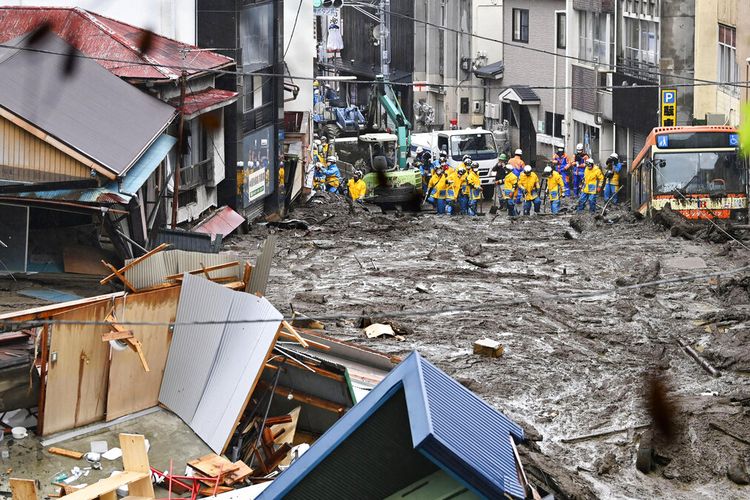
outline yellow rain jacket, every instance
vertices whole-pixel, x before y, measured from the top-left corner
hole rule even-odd
[[[468,195],[469,193],[469,186],[467,182],[468,177],[470,172],[466,171],[463,175],[459,176],[459,180],[458,193],[461,195]]]
[[[428,187],[427,192],[430,193],[430,196],[435,196],[432,192],[433,188],[435,188],[441,176],[440,176],[435,172],[433,172],[428,183]]]
[[[471,200],[478,200],[482,198],[483,193],[481,187],[481,181],[478,174],[474,170],[470,170],[467,175],[465,181],[469,196]]]
[[[458,196],[461,183],[461,178],[455,170],[453,170],[447,174],[447,178],[446,189],[447,190],[446,199],[452,200],[456,200]]]
[[[584,172],[584,180],[583,193],[588,194],[597,194],[598,190],[603,186],[604,176],[599,166],[595,165],[591,168],[587,167]]]
[[[540,183],[537,174],[532,171],[531,173],[527,174],[524,172],[521,173],[519,179],[518,186],[523,189],[524,195],[524,200],[531,201],[539,197],[538,196],[538,191],[540,187]],[[535,189],[537,192],[534,193]]]
[[[434,175],[430,182],[431,184],[435,181],[433,186],[435,191],[433,195],[435,199],[453,199],[452,189],[449,191],[450,182],[449,175],[445,174],[439,175],[441,176]]]
[[[562,196],[564,192],[564,182],[561,174],[554,170],[550,176],[547,181],[547,190],[550,201],[558,201]]]
[[[349,179],[348,184],[347,184],[350,197],[354,201],[364,198],[367,188],[364,180],[360,179],[356,181],[353,179]]]
[[[517,187],[519,178],[511,171],[507,171],[505,178],[504,176],[503,189],[503,199],[515,199],[516,195]]]

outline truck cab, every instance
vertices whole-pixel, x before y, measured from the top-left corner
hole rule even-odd
[[[448,152],[448,163],[455,168],[462,162],[463,156],[468,154],[475,161],[479,163],[479,174],[482,185],[494,185],[494,174],[491,174],[491,170],[496,164],[498,156],[497,148],[493,133],[484,129],[472,129],[433,131],[434,132],[413,134],[411,138],[411,152],[415,152],[417,147],[421,147],[426,151],[430,151],[433,159],[437,158],[440,151]]]

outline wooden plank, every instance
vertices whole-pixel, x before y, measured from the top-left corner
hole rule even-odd
[[[215,453],[211,453],[187,462],[187,465],[196,470],[205,476],[212,478],[214,478],[239,470],[240,466],[236,464],[234,464],[226,458]]]
[[[151,372],[144,372],[139,358],[128,351],[112,351],[111,358],[106,420],[110,421],[125,415],[158,405],[158,397],[171,341],[169,326],[164,325],[140,325],[132,327],[134,338],[140,341],[145,359]],[[168,323],[174,322],[180,293],[180,287],[171,287],[158,290],[129,295],[124,304],[122,299],[115,301],[115,313],[118,318],[125,318],[129,321],[138,322]]]
[[[287,423],[282,423],[271,426],[271,431],[275,437],[274,441],[276,445],[281,445],[286,444],[293,446],[294,442],[294,438],[301,408],[302,407],[297,407],[287,414],[291,417],[291,422]],[[280,463],[280,465],[289,465],[291,462],[291,454],[288,454]]]
[[[305,348],[309,348],[309,345],[306,340],[302,338],[290,324],[286,320],[282,320],[282,325],[285,329],[287,333],[291,334],[294,339],[301,345]]]
[[[154,498],[154,491],[150,476],[151,472],[148,457],[145,441],[145,437],[141,435],[122,433],[120,436],[120,445],[123,455],[122,457],[123,467],[126,472],[142,473],[146,475],[143,479],[136,480],[130,483],[128,493],[131,495],[149,498]]]
[[[236,282],[232,282],[224,284],[223,285],[224,287],[239,291],[240,290],[244,289],[245,283],[240,281],[234,281]]]
[[[65,273],[70,273],[87,275],[102,276],[104,273],[100,263],[102,259],[106,260],[112,258],[112,255],[100,249],[91,246],[77,245],[63,247],[63,260]]]
[[[50,447],[47,451],[52,454],[66,457],[78,460],[82,459],[85,453],[56,447]]]
[[[37,500],[38,497],[36,488],[36,484],[35,480],[11,478],[10,481],[10,486],[13,500]]]
[[[229,486],[236,484],[238,482],[243,480],[251,475],[255,471],[242,461],[240,460],[232,464],[238,468],[230,473],[228,473],[223,483]]]
[[[49,362],[44,411],[43,436],[93,423],[104,418],[107,393],[107,375],[110,348],[108,344],[101,342],[101,336],[111,330],[107,325],[97,324],[65,324],[51,326],[50,359],[57,359]],[[103,319],[112,305],[108,301],[99,303],[80,308],[55,316],[54,320],[91,322]]]
[[[121,331],[113,331],[106,333],[102,335],[102,342],[108,342],[112,340],[120,340],[132,338],[134,335],[132,331],[128,330]]]
[[[40,342],[41,346],[40,361],[40,383],[37,422],[37,433],[42,436],[44,431],[43,427],[46,392],[49,350],[48,348],[49,336],[49,325],[45,324],[43,327]]]
[[[164,279],[165,281],[174,280],[181,278],[185,273],[193,275],[204,273],[211,271],[219,270],[240,265],[239,261],[226,262],[228,263],[219,264],[207,267],[202,267],[198,269],[193,270],[176,274],[165,276]]]
[[[249,283],[249,282],[251,278],[253,266],[250,263],[246,261],[245,263],[243,277],[242,281],[245,283]]]
[[[131,493],[135,482],[146,479],[150,483],[150,472],[126,471],[119,474],[100,480],[97,482],[81,489],[64,497],[67,500],[94,500],[102,496],[115,491],[121,486],[128,485]],[[152,496],[148,498],[153,498],[153,494]]]
[[[129,289],[134,292],[137,290],[127,279],[123,273],[117,269],[111,264],[103,260],[102,259],[102,264],[106,267],[110,269],[119,280]]]
[[[331,349],[331,347],[327,345],[307,339],[305,339],[306,343],[310,346],[318,350],[327,351]],[[280,332],[280,336],[290,340],[297,340],[291,334],[284,331]]]
[[[125,340],[128,345],[136,352],[143,368],[145,372],[150,372],[149,366],[142,349],[142,343],[137,339],[131,337]]]
[[[273,392],[281,396],[289,398],[291,395],[291,399],[341,415],[346,411],[346,408],[340,404],[311,395],[292,389],[277,385]],[[261,380],[257,385],[270,389],[271,385],[266,380]]]
[[[153,255],[164,250],[171,245],[163,242],[162,244],[153,249],[145,254],[135,259],[123,267],[119,269],[119,272],[124,274],[127,270],[135,266],[141,262],[147,259]],[[100,284],[105,284],[110,281],[116,277],[115,273],[109,275],[100,281]]]
[[[124,296],[126,293],[121,291],[113,293],[90,297],[68,302],[47,305],[30,309],[2,314],[0,316],[0,322],[28,322],[43,319],[48,319],[56,315],[82,307],[105,301],[110,301],[116,298]]]

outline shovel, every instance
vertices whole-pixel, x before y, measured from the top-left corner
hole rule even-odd
[[[490,214],[494,215],[497,213],[498,209],[498,197],[499,185],[496,184],[494,189],[493,196],[493,204],[489,211]]]

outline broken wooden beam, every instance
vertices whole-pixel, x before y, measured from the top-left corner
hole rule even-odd
[[[206,267],[201,266],[201,268],[181,273],[165,276],[164,279],[166,281],[175,280],[182,277],[185,274],[189,274],[193,275],[202,273],[205,274],[208,272],[213,271],[224,269],[231,267],[239,266],[241,262],[237,261],[234,261],[225,263]]]
[[[746,445],[750,445],[750,440],[744,438],[710,421],[709,427],[725,434],[729,436]]]
[[[289,334],[301,345],[306,349],[310,347],[307,341],[300,336],[292,326],[286,320],[282,320],[282,325],[283,329]]]
[[[567,443],[573,443],[586,440],[609,436],[615,434],[632,430],[637,430],[649,427],[652,425],[649,423],[647,424],[641,424],[637,425],[614,429],[610,429],[593,433],[583,435],[570,438],[562,438],[560,442]]]
[[[138,291],[127,279],[122,271],[117,269],[111,264],[103,260],[100,262],[106,267],[111,270],[116,277],[132,292]]]
[[[117,331],[116,330],[102,334],[102,342],[108,342],[112,340],[122,340],[130,338],[134,336],[133,332],[129,330]]]
[[[715,368],[702,358],[693,348],[689,346],[680,339],[676,337],[676,341],[680,347],[700,365],[703,369],[714,377],[721,377],[721,372]]]
[[[283,397],[289,398],[297,401],[303,403],[341,415],[347,410],[343,405],[308,394],[285,387],[276,385],[273,392]],[[257,385],[267,389],[271,388],[270,384],[265,380],[261,380]]]
[[[171,245],[166,243],[162,243],[162,244],[143,255],[135,259],[117,271],[124,274],[124,272],[150,257],[155,254],[169,247]],[[103,285],[115,278],[118,274],[114,273],[100,280],[100,284]]]

